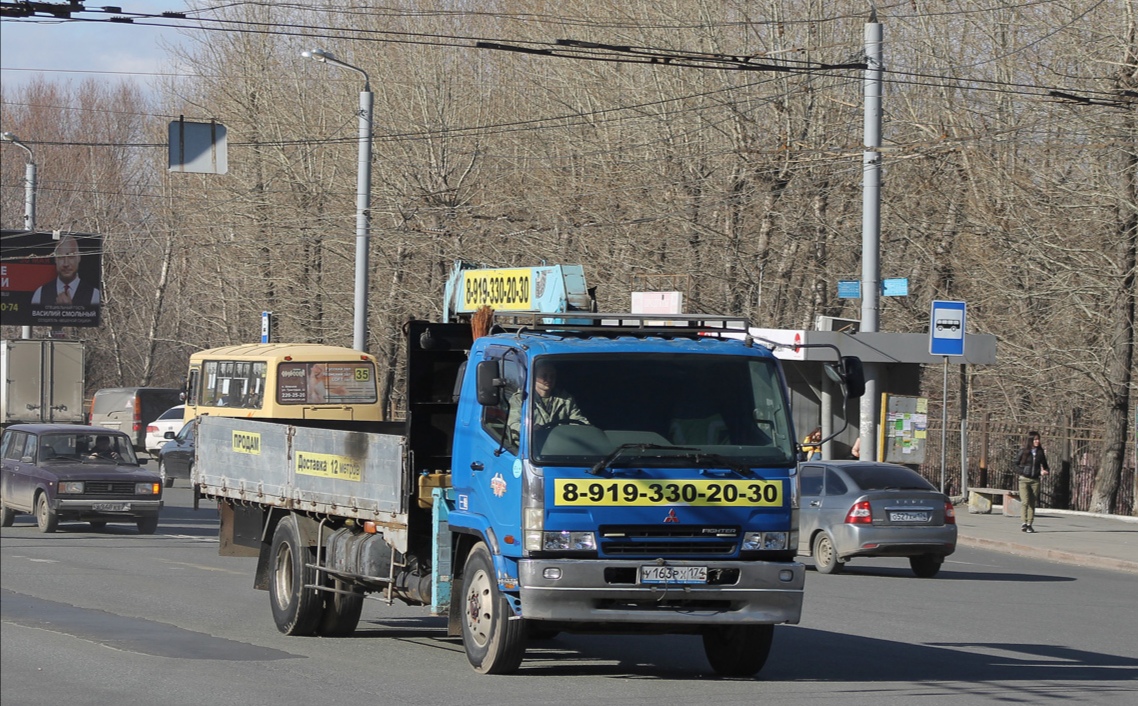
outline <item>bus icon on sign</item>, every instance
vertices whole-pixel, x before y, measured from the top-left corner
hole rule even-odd
[[[959,331],[961,323],[959,319],[937,319],[935,325],[937,331]]]

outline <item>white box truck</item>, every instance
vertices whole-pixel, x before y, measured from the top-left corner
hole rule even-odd
[[[83,399],[85,379],[85,354],[83,341],[69,341],[20,339],[0,341],[0,426],[18,423],[84,423]]]

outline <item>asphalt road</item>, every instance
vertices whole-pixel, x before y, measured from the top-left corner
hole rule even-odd
[[[166,491],[168,504],[156,536],[141,536],[128,524],[93,533],[80,523],[48,536],[39,533],[28,515],[0,533],[0,696],[4,706],[137,704],[209,706],[316,703],[527,705],[531,704],[750,704],[766,702],[795,706],[831,701],[845,706],[924,703],[983,704],[1017,702],[1133,705],[1138,699],[1138,626],[1133,575],[961,547],[935,580],[914,579],[905,560],[863,561],[832,577],[809,572],[803,624],[778,627],[771,658],[757,679],[728,680],[711,677],[698,637],[565,636],[532,645],[517,676],[481,677],[469,668],[460,641],[445,637],[444,622],[420,609],[368,600],[358,633],[344,639],[288,638],[276,632],[265,593],[251,589],[255,559],[218,557],[215,511],[189,509],[190,492],[182,486]]]

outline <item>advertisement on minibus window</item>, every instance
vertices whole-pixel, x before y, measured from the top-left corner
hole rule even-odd
[[[99,325],[101,308],[102,236],[92,234],[3,230],[2,238],[2,260],[0,264],[0,311],[7,326],[62,326],[91,327]]]
[[[372,404],[378,400],[373,365],[369,362],[344,362],[330,363],[318,362],[314,363],[280,363],[278,369],[277,400],[279,404]]]

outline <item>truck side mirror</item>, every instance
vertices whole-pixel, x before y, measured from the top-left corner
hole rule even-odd
[[[825,371],[830,378],[842,386],[847,399],[857,399],[865,394],[865,379],[863,366],[861,360],[854,356],[842,356],[837,363],[829,363],[824,366]]]
[[[482,361],[477,364],[476,375],[477,398],[479,403],[484,406],[498,406],[501,401],[501,386],[502,386],[499,362],[495,360]]]
[[[857,399],[864,395],[866,386],[863,365],[861,359],[855,356],[843,356],[840,360],[842,374],[846,388],[848,398],[853,399]]]

